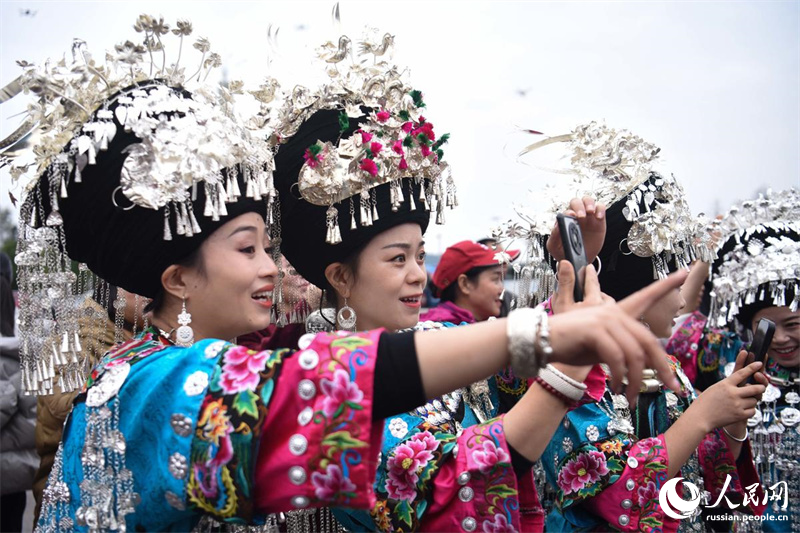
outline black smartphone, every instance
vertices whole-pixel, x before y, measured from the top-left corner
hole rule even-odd
[[[755,357],[753,362],[758,361],[762,362],[763,366],[761,371],[763,372],[767,362],[766,355],[773,338],[775,330],[775,323],[768,319],[761,318],[755,331],[753,340],[749,349],[749,352],[753,353]],[[754,383],[753,375],[748,379],[748,383]]]
[[[585,252],[582,234],[577,219],[573,217],[559,213],[557,216],[557,222],[566,258],[573,266],[575,274],[574,301],[579,302],[583,300],[584,294],[583,288],[584,284],[585,269],[588,264]]]

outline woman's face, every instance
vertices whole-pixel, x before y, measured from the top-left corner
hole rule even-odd
[[[672,333],[672,328],[674,325],[674,319],[685,306],[685,302],[681,294],[679,289],[676,288],[657,301],[653,306],[644,313],[643,320],[649,327],[651,331],[656,337],[663,338],[669,338]]]
[[[394,330],[412,327],[418,322],[424,286],[427,278],[424,263],[425,253],[421,227],[414,223],[405,223],[380,233],[371,240],[358,257],[355,276],[347,303],[356,311],[357,319],[356,327],[360,330],[372,329],[381,327]]]
[[[766,318],[775,323],[775,332],[768,351],[768,357],[783,367],[800,367],[800,311],[792,312],[789,307],[770,307],[761,310],[755,314],[752,325],[754,332],[760,319]]]
[[[503,281],[504,273],[504,266],[498,265],[487,269],[481,272],[474,283],[467,280],[468,288],[468,292],[462,292],[462,296],[467,301],[465,306],[471,310],[476,321],[482,321],[486,320],[490,317],[496,317],[500,315],[502,300],[502,296],[504,289]]]
[[[272,303],[272,293],[277,275],[277,268],[270,255],[269,243],[263,218],[258,213],[245,213],[227,222],[206,239],[200,249],[200,267],[185,268],[183,278],[186,288],[186,300],[187,310],[192,316],[192,326],[195,330],[195,339],[210,338],[229,339],[266,328],[270,323],[270,314]]]

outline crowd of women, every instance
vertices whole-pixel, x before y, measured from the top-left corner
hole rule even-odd
[[[197,69],[179,62],[193,27],[143,15],[135,23],[138,42],[125,41],[99,61],[77,40],[70,59],[40,66],[24,63],[19,87],[37,96],[30,117],[38,124],[33,164],[13,166],[15,174],[33,176],[21,206],[18,270],[21,387],[39,397],[37,531],[170,531],[211,530],[314,531],[651,531],[749,529],[799,530],[798,422],[800,197],[794,189],[743,202],[713,222],[693,217],[678,179],[652,170],[659,149],[627,132],[590,122],[559,138],[572,153],[573,198],[552,198],[557,210],[510,223],[488,244],[463,241],[446,250],[430,282],[441,304],[420,316],[427,282],[424,235],[432,217],[440,224],[458,201],[444,134],[404,67],[390,62],[391,34],[354,43],[346,36],[319,49],[325,83],[283,90],[275,78],[247,91],[238,81],[214,88],[201,81],[222,62],[203,38],[193,44],[202,56]],[[576,218],[589,266],[577,273],[566,259],[555,212]],[[761,317],[777,324],[766,362],[754,361],[745,348]],[[660,497],[677,477],[678,512]],[[503,291],[506,273],[516,281],[512,298]],[[177,41],[175,63],[168,61],[169,37]]]

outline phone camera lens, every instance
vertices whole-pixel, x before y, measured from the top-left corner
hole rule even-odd
[[[578,227],[575,225],[571,225],[569,229],[569,233],[570,243],[573,249],[577,253],[582,253],[583,249],[582,240],[579,231]]]

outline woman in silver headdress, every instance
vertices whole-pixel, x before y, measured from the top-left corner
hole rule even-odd
[[[793,189],[764,195],[735,205],[715,228],[722,233],[719,254],[711,269],[711,308],[708,322],[713,326],[738,325],[744,338],[751,338],[761,319],[771,320],[775,326],[774,336],[767,352],[765,373],[770,382],[748,424],[756,464],[762,486],[769,489],[765,519],[757,524],[746,521],[741,530],[753,531],[800,531],[800,471],[797,467],[797,460],[800,455],[800,325],[800,268],[800,224],[800,192]],[[726,374],[732,370],[729,363],[725,368]]]
[[[327,504],[369,509],[375,501],[373,484],[382,418],[414,407],[400,395],[392,395],[392,364],[401,358],[417,366],[415,388],[431,398],[487,375],[510,363],[534,375],[547,353],[554,361],[586,363],[607,359],[621,376],[627,364],[660,357],[659,346],[621,308],[589,309],[549,320],[549,337],[545,321],[495,322],[452,331],[393,335],[380,331],[308,335],[300,340],[299,349],[249,350],[226,340],[268,325],[277,273],[269,236],[275,222],[272,153],[263,136],[252,134],[234,111],[238,83],[225,88],[185,87],[221,62],[201,37],[194,46],[203,56],[199,70],[186,72],[177,64],[167,65],[164,43],[170,31],[182,41],[193,29],[183,20],[173,29],[161,19],[141,15],[134,28],[144,35],[144,44],[122,43],[99,65],[78,41],[71,62],[26,65],[20,83],[40,98],[31,109],[41,121],[33,183],[23,203],[17,261],[19,266],[22,381],[28,392],[48,394],[57,382],[63,391],[79,388],[82,352],[73,295],[81,295],[94,274],[123,289],[150,298],[150,325],[132,340],[118,345],[101,358],[76,398],[45,493],[38,531],[189,530],[206,514],[231,524],[253,522],[265,513]],[[621,353],[607,331],[589,328],[603,316],[603,324],[615,324],[636,335],[636,346]],[[678,281],[677,277],[632,301],[628,313],[639,312]],[[62,342],[45,344],[47,328]],[[81,263],[77,275],[70,270],[70,258]]]

